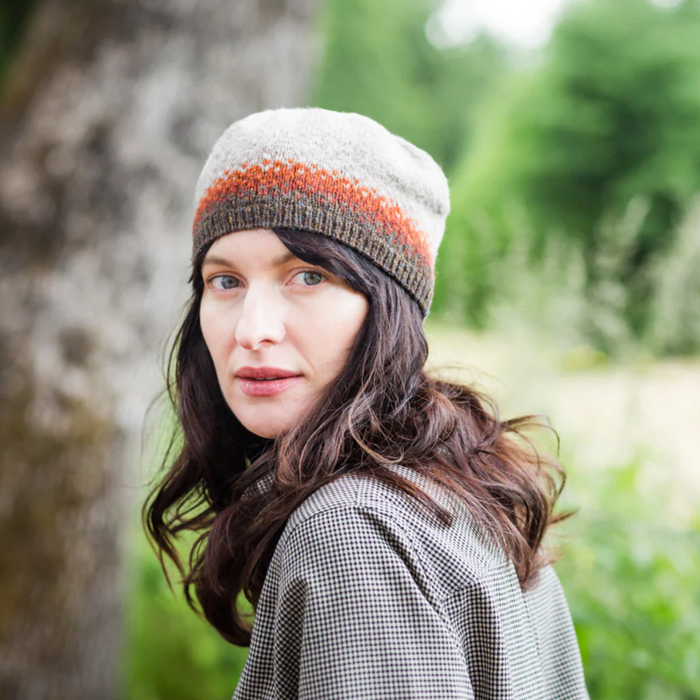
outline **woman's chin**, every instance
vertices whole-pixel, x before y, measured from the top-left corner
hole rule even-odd
[[[247,430],[256,435],[263,438],[274,439],[284,432],[290,429],[295,423],[294,417],[290,417],[288,412],[284,415],[277,416],[271,415],[242,415],[236,414],[240,422]]]
[[[302,421],[307,413],[307,407],[308,401],[304,401],[304,397],[297,398],[293,401],[276,401],[271,397],[262,397],[253,399],[252,402],[260,402],[260,405],[251,405],[251,397],[243,397],[243,401],[230,401],[229,406],[242,425],[250,432],[260,437],[274,439]]]

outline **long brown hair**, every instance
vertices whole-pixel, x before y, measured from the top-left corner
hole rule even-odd
[[[199,323],[199,308],[204,286],[200,270],[205,250],[192,262],[192,294],[168,358],[165,389],[178,419],[163,461],[164,474],[159,475],[142,508],[144,526],[168,578],[163,554],[177,564],[189,605],[197,611],[192,588],[207,620],[232,644],[249,646],[252,625],[237,603],[242,592],[255,609],[274,548],[291,513],[316,489],[345,473],[366,473],[394,486],[420,502],[446,526],[452,516],[419,487],[389,467],[398,463],[422,472],[463,498],[477,526],[492,535],[513,562],[523,589],[553,557],[541,545],[548,526],[572,514],[552,514],[565,482],[565,471],[555,458],[541,456],[522,430],[547,424],[530,415],[501,421],[494,401],[475,389],[429,376],[424,369],[429,350],[419,306],[400,285],[360,254],[338,242],[304,230],[273,229],[285,246],[303,261],[327,268],[369,299],[369,310],[343,372],[326,388],[315,413],[276,439],[261,439],[244,428],[226,404]],[[176,550],[177,535],[187,530],[198,534],[185,567]],[[261,492],[248,488],[265,476],[272,477],[272,487]]]

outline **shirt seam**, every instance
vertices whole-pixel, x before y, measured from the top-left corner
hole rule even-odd
[[[359,503],[360,497],[358,488],[358,496],[355,506],[358,512],[362,512],[380,514],[391,520],[395,527],[403,533],[410,548],[412,560],[419,569],[422,577],[426,582],[430,580],[427,575],[425,563],[416,546],[413,536],[402,523],[395,513],[388,512],[371,504],[363,503]],[[449,633],[457,649],[461,649],[461,642],[459,636],[450,619],[445,613],[444,602],[447,596],[438,596],[433,590],[434,596],[434,603],[423,594],[427,602],[436,613]]]

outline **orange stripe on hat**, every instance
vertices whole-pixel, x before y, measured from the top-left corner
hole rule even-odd
[[[287,163],[280,161],[263,161],[263,165],[250,165],[235,171],[228,171],[208,188],[199,203],[193,224],[193,233],[197,231],[206,213],[215,207],[243,205],[249,200],[272,194],[306,196],[323,195],[330,205],[341,206],[351,212],[361,210],[375,221],[379,227],[393,233],[405,242],[426,266],[432,267],[434,264],[425,233],[418,228],[415,223],[397,204],[386,197],[378,194],[376,190],[362,186],[357,179],[352,180],[314,165],[305,164],[288,159]]]

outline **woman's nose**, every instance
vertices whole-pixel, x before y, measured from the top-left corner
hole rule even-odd
[[[236,326],[235,337],[238,344],[245,349],[252,350],[258,349],[264,342],[275,344],[281,342],[285,335],[285,328],[283,318],[282,300],[273,291],[251,286],[246,292],[239,317]]]

